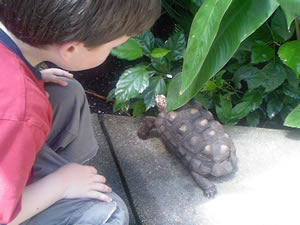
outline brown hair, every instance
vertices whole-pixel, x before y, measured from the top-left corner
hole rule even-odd
[[[148,30],[154,23],[160,15],[161,5],[161,0],[0,0],[0,21],[19,39],[26,43],[36,47],[40,47],[52,44],[60,44],[72,41],[79,41],[84,43],[88,47],[95,47],[126,35],[133,36]]]

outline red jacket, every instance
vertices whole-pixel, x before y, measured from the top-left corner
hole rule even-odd
[[[12,221],[21,210],[21,202],[22,194],[32,175],[31,171],[37,154],[46,140],[51,128],[52,118],[52,111],[51,106],[44,89],[44,85],[42,81],[37,79],[36,75],[39,71],[34,71],[23,57],[18,49],[8,37],[4,37],[3,31],[0,30],[0,61],[0,224],[6,224]]]

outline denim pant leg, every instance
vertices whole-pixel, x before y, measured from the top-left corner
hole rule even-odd
[[[82,86],[75,80],[67,80],[69,84],[66,88],[53,84],[47,85],[46,89],[50,96],[50,101],[53,107],[54,115],[53,127],[47,141],[38,155],[34,166],[35,172],[35,181],[36,181],[53,172],[60,167],[70,162],[83,163],[95,156],[98,146],[97,142],[94,135],[91,121],[88,103]],[[42,212],[21,224],[23,225],[96,225],[100,224],[121,225],[128,225],[129,221],[128,211],[126,205],[114,192],[110,194],[113,200],[110,204],[102,201],[87,198],[83,199],[62,199]]]

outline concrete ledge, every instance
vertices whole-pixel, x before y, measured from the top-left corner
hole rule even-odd
[[[135,225],[136,223],[126,194],[117,168],[115,163],[105,136],[100,125],[100,122],[97,114],[92,114],[92,123],[94,128],[95,134],[97,140],[99,145],[99,149],[96,156],[88,162],[88,164],[95,167],[101,175],[105,176],[107,180],[107,184],[112,187],[113,191],[119,195],[125,202],[128,207],[130,215],[130,225]]]
[[[300,169],[300,131],[271,130],[267,129],[240,127],[226,127],[226,131],[230,134],[236,146],[239,160],[237,172],[230,177],[215,180],[219,193],[215,199],[211,200],[204,198],[202,192],[178,160],[167,152],[164,146],[158,138],[154,138],[143,141],[136,136],[136,132],[140,124],[140,120],[127,117],[104,115],[103,120],[127,183],[133,203],[142,223],[148,225],[239,225],[279,225],[286,224],[293,225],[299,224],[298,217],[298,203],[300,199],[300,183],[298,178]]]

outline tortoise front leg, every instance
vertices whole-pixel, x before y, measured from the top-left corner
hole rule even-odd
[[[156,117],[147,116],[143,121],[142,124],[139,129],[137,133],[138,137],[144,140],[148,137],[151,130],[154,127],[155,123]]]
[[[191,172],[192,176],[196,182],[200,187],[203,191],[204,192],[204,196],[210,198],[214,198],[217,193],[217,191],[216,186],[207,179],[199,174],[194,172]]]

